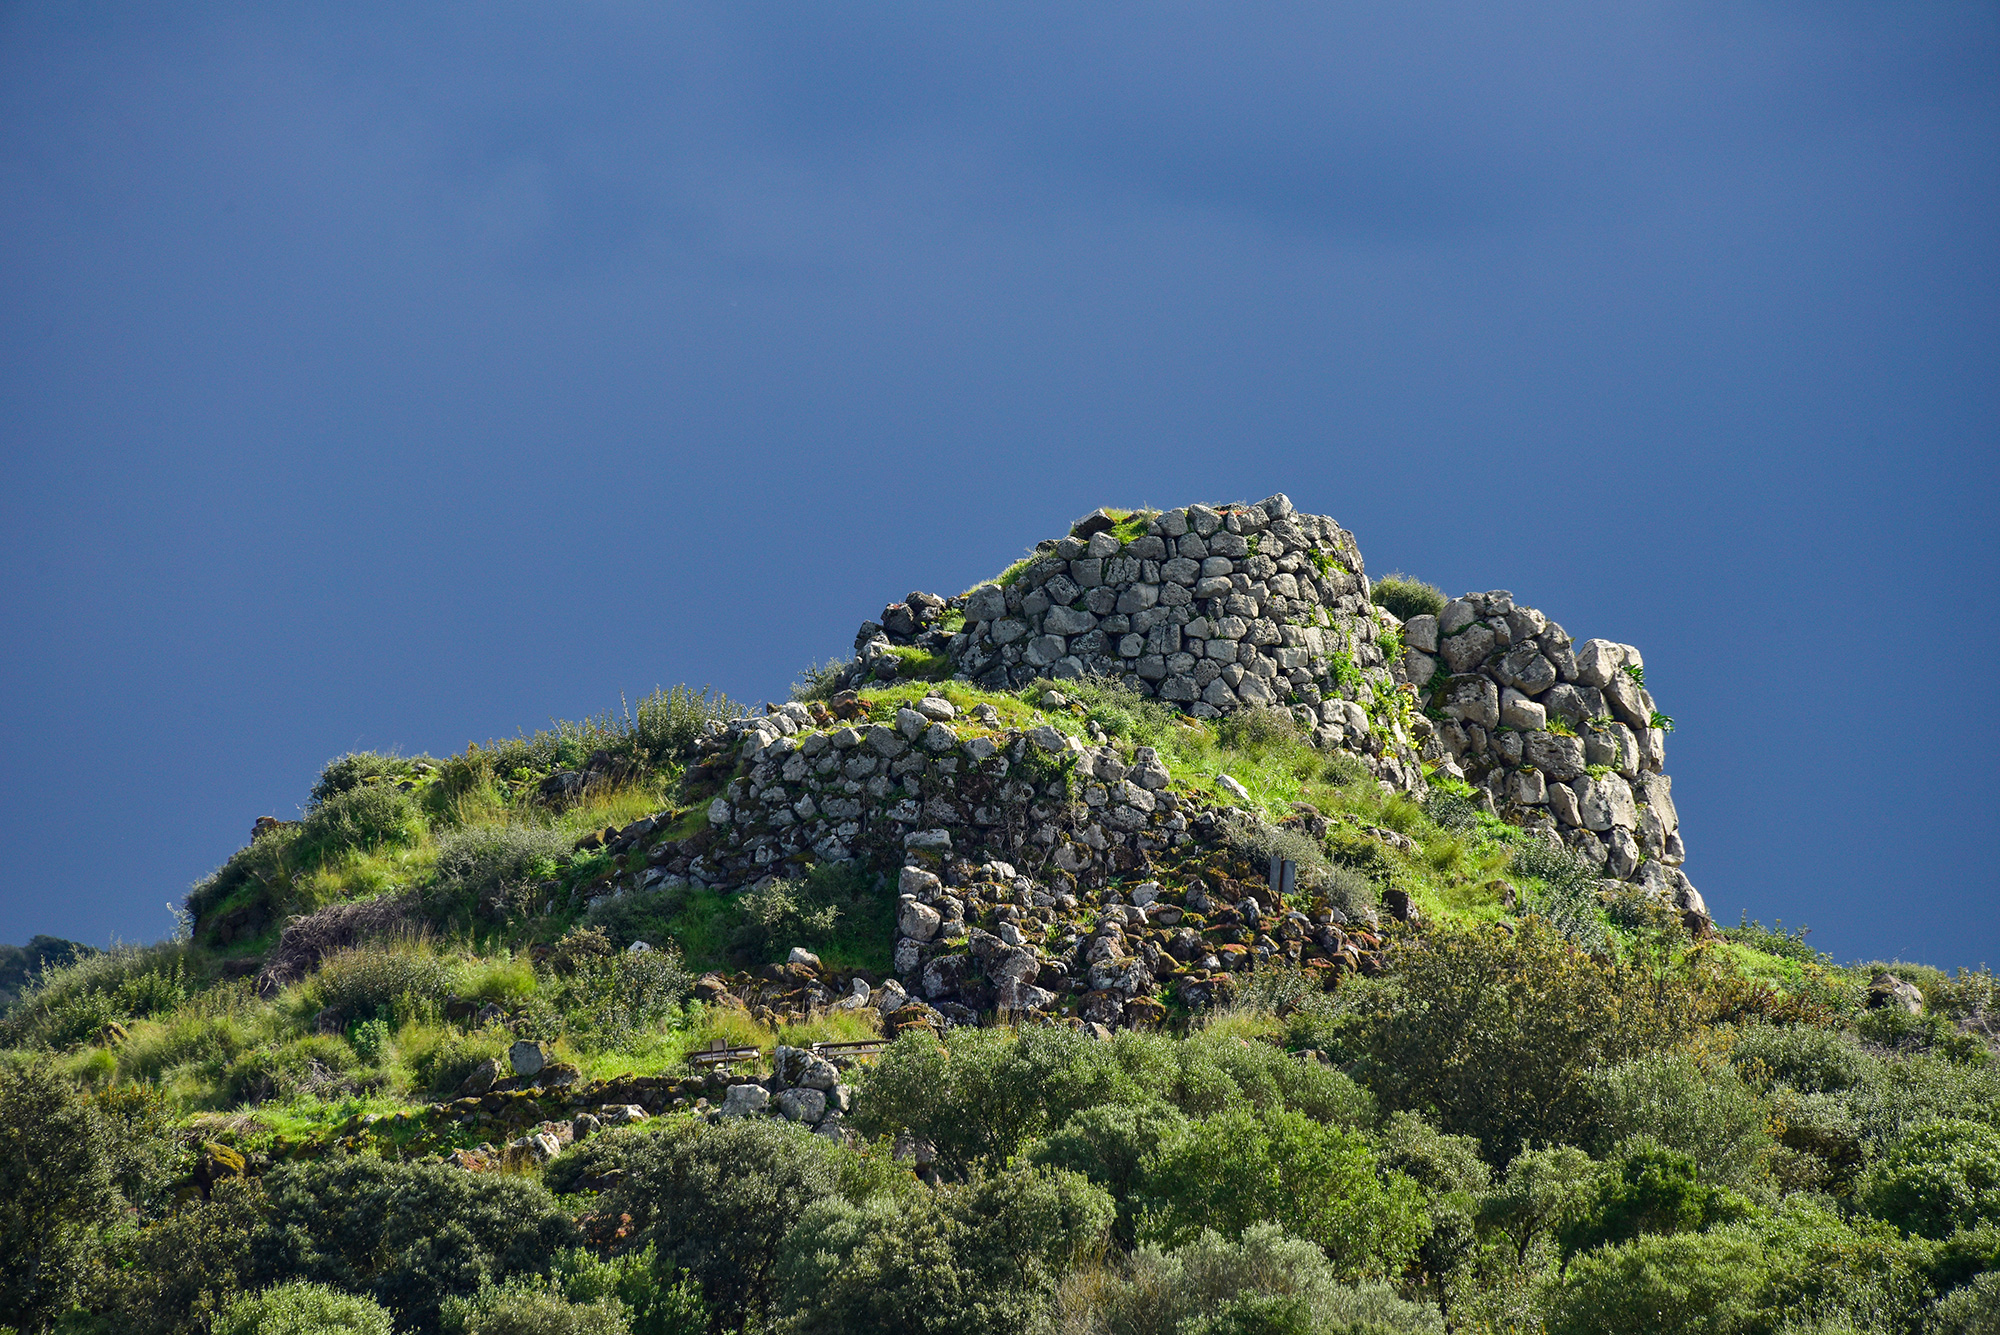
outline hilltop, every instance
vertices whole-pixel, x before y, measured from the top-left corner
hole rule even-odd
[[[1929,1303],[2000,1260],[2000,1139],[1991,974],[1832,964],[1796,934],[1717,925],[1694,881],[1666,762],[1674,722],[1652,698],[1638,647],[1580,638],[1506,590],[1446,595],[1410,576],[1370,579],[1353,534],[1277,495],[1258,503],[1093,513],[960,595],[912,592],[859,625],[851,655],[807,672],[788,701],[747,708],[709,690],[661,690],[630,709],[437,757],[355,753],[328,763],[297,821],[258,816],[246,844],[189,894],[184,939],[71,959],[37,937],[37,977],[4,1017],[11,1118],[94,1129],[107,1191],[144,1226],[81,1225],[75,1256],[9,1278],[1,1320],[36,1330],[60,1318],[203,1332],[240,1291],[310,1279],[382,1305],[407,1328],[488,1330],[523,1302],[596,1329],[904,1329],[866,1293],[907,1282],[931,1329],[1244,1330],[1617,1329],[1665,1263],[1723,1273],[1760,1315],[1687,1329],[1771,1329],[1779,1317],[1914,1331]],[[453,1278],[370,1252],[336,1215],[371,1192],[435,1193],[425,1211],[481,1219]],[[186,1228],[233,1240],[178,1289],[160,1268]],[[875,1246],[910,1246],[910,1219],[929,1220],[928,1278],[883,1279]],[[677,1191],[772,1219],[761,1243]],[[1943,1194],[1895,1176],[1903,1162],[1965,1178]],[[52,1180],[28,1157],[9,1170],[22,1190]],[[413,1222],[409,1256],[444,1244]]]

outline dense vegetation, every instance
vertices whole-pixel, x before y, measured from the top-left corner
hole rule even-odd
[[[1872,967],[1838,968],[1794,934],[1747,924],[1701,939],[1644,902],[1603,902],[1578,868],[1444,788],[1421,805],[1384,794],[1350,762],[1315,751],[1276,713],[1200,727],[1101,683],[1065,684],[1062,705],[944,684],[955,703],[1160,752],[1179,784],[1209,795],[1225,774],[1251,794],[1229,855],[1293,857],[1305,892],[1363,911],[1398,890],[1420,916],[1389,930],[1380,973],[1325,990],[1303,972],[1260,970],[1226,1006],[1102,1041],[1058,1025],[906,1034],[857,1071],[846,1141],[773,1120],[674,1114],[588,1137],[545,1166],[472,1172],[443,1158],[483,1134],[427,1126],[423,1110],[524,1036],[589,1077],[674,1071],[713,1037],[763,1048],[872,1033],[868,1009],[783,1028],[689,998],[692,972],[778,961],[794,945],[881,972],[895,893],[876,868],[830,866],[776,898],[687,890],[596,895],[623,867],[593,832],[648,816],[690,835],[721,777],[686,768],[689,744],[731,705],[686,689],[656,694],[632,710],[443,758],[348,755],[327,766],[298,822],[266,831],[192,892],[193,934],[152,946],[46,958],[0,1027],[0,1325],[24,1332],[351,1332],[1044,1331],[1081,1335],[1440,1331],[1968,1332],[2000,1330],[2000,1067],[1992,1062],[1993,977],[1894,965],[1924,996],[1920,1014],[1883,1001]],[[1322,840],[1277,823],[1299,803],[1337,819]],[[918,688],[888,685],[860,702],[881,717]]]

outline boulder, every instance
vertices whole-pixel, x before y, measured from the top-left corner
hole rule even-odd
[[[546,1057],[540,1045],[528,1040],[519,1040],[511,1046],[508,1053],[509,1064],[516,1075],[529,1079],[539,1074],[546,1063]]]

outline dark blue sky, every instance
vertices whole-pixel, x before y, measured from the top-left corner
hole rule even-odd
[[[849,643],[855,624],[914,587],[955,593],[1094,506],[1289,495],[1355,531],[1372,572],[1406,568],[1455,591],[1507,587],[1579,635],[1639,644],[1655,696],[1681,723],[1668,749],[1694,877],[1719,917],[1805,922],[1834,954],[2000,964],[2000,821],[1987,770],[2000,736],[1982,681],[1996,559],[1995,440],[2000,424],[2000,14],[1990,3],[775,5],[252,6],[16,3],[0,8],[0,848],[0,937],[157,938],[167,904],[243,841],[257,814],[292,815],[324,761],[354,747],[446,751],[681,680],[760,700]]]

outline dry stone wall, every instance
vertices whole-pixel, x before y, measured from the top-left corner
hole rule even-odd
[[[1408,723],[1408,700],[1398,697],[1382,639],[1398,622],[1370,601],[1368,580],[1353,536],[1328,517],[1301,513],[1280,493],[1254,505],[1188,506],[1151,515],[1141,535],[1121,539],[1118,518],[1101,510],[1074,525],[1068,536],[1039,543],[1032,558],[1005,577],[950,600],[917,592],[860,627],[846,685],[896,676],[906,668],[896,649],[909,646],[945,657],[955,677],[993,689],[1018,689],[1038,679],[1064,680],[1093,675],[1120,680],[1130,689],[1210,720],[1243,708],[1290,708],[1321,745],[1352,750],[1396,789],[1421,793],[1424,784]]]
[[[1405,651],[1394,675],[1416,689],[1436,725],[1423,753],[1435,772],[1465,779],[1479,788],[1495,813],[1514,824],[1555,835],[1614,881],[1635,883],[1694,918],[1707,919],[1705,902],[1682,870],[1686,854],[1664,761],[1668,721],[1643,685],[1644,661],[1637,648],[1597,638],[1576,644],[1561,626],[1536,609],[1517,605],[1506,590],[1466,594],[1448,603],[1439,615],[1417,615],[1401,625]]]

